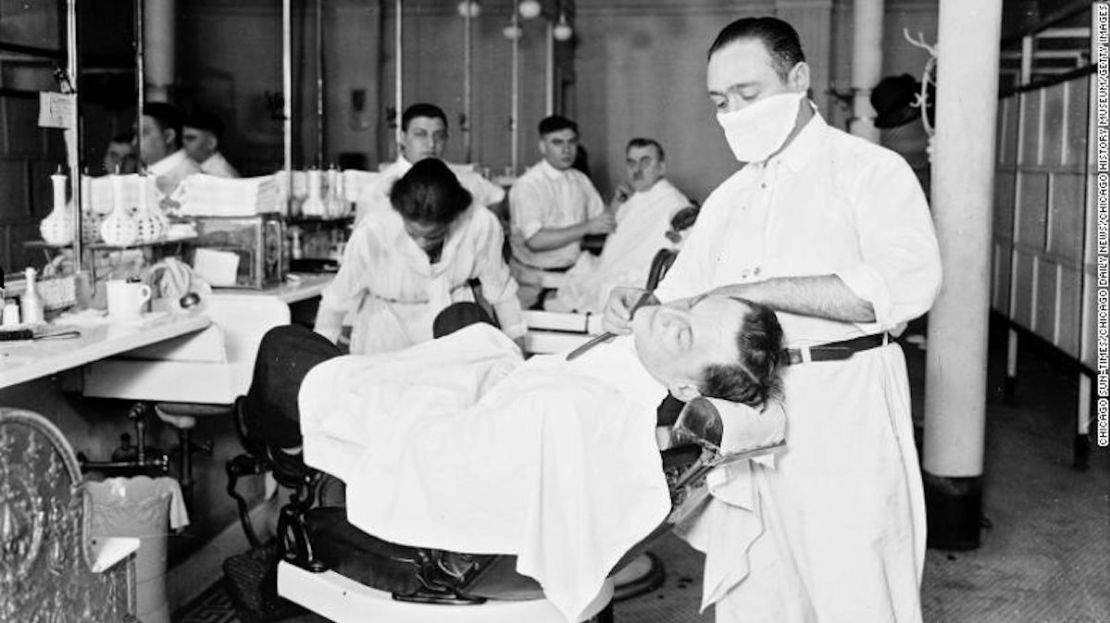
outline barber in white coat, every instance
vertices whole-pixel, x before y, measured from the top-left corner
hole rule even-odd
[[[810,74],[795,30],[776,18],[744,18],[725,27],[710,48],[706,84],[731,150],[744,166],[712,192],[671,271],[655,293],[663,301],[711,291],[762,302],[777,310],[790,350],[791,363],[784,373],[787,449],[775,467],[752,466],[759,501],[752,509],[729,503],[728,490],[719,491],[688,538],[707,553],[703,607],[715,602],[717,621],[920,622],[920,590],[925,548],[924,495],[913,437],[907,373],[901,348],[886,338],[929,309],[940,287],[941,270],[938,246],[925,197],[910,167],[897,154],[828,126],[806,97]],[[641,292],[625,288],[611,296],[605,318],[612,329],[627,332],[628,308]]]
[[[324,288],[314,330],[334,342],[338,341],[345,317],[352,321],[350,353],[369,354],[395,351],[433,339],[433,322],[437,314],[454,302],[474,301],[478,280],[482,297],[489,303],[503,332],[522,346],[526,328],[516,295],[517,287],[502,256],[504,234],[496,215],[477,203],[443,162],[430,157],[415,164],[392,187],[390,194],[391,209],[372,212],[355,229],[347,244],[341,268],[334,281]]]

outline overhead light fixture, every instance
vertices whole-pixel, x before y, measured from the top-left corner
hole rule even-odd
[[[458,11],[461,16],[466,17],[475,18],[479,16],[481,12],[481,6],[477,0],[463,0],[458,5]]]
[[[551,32],[555,40],[563,42],[570,40],[573,35],[573,30],[567,21],[565,13],[560,13],[558,21]]]
[[[505,26],[502,32],[504,37],[512,41],[520,39],[522,35],[522,30],[519,24],[513,19],[510,23]]]
[[[542,4],[537,0],[522,0],[517,7],[522,18],[527,19],[532,19],[538,17],[542,11]]]

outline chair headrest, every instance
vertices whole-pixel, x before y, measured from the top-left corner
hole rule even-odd
[[[729,453],[780,443],[785,437],[786,418],[782,405],[775,400],[758,409],[742,404],[718,399],[699,397],[688,402],[681,412],[675,424],[673,433],[677,440],[696,443]]]

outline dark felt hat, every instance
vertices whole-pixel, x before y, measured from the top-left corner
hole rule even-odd
[[[921,109],[912,105],[916,100],[917,95],[921,90],[921,83],[915,78],[907,73],[903,75],[883,78],[873,89],[870,96],[870,101],[877,114],[874,124],[877,128],[885,129],[901,126],[920,118]]]

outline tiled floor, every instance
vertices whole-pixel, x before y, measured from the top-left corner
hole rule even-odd
[[[1015,404],[988,403],[986,462],[984,478],[984,515],[990,527],[983,531],[981,548],[970,552],[928,551],[922,592],[924,619],[930,623],[1038,623],[1110,621],[1110,450],[1093,448],[1089,469],[1081,473],[1070,468],[1076,388],[1075,373],[1050,350],[1027,341],[1022,342]],[[659,590],[616,605],[616,620],[639,623],[676,623],[712,621],[712,613],[699,614],[701,556],[672,536],[653,549],[668,569],[665,583]],[[227,598],[217,589],[174,619],[180,623],[229,622],[236,618],[214,618],[219,603],[227,609]],[[992,336],[990,377],[993,398],[999,398],[1005,333],[997,330]],[[924,352],[909,344],[906,349],[914,387],[916,412],[920,413]]]

